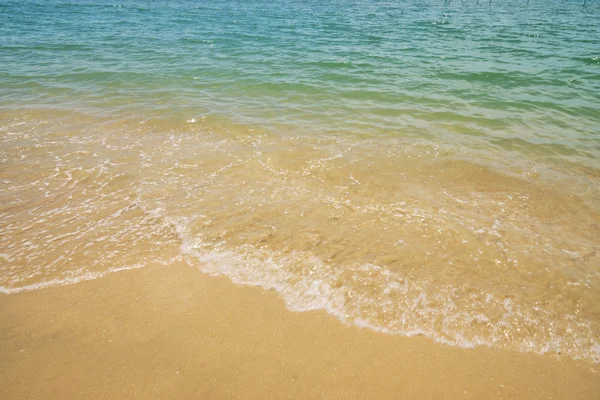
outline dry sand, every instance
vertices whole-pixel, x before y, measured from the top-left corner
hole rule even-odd
[[[0,297],[0,399],[187,399],[277,399],[292,398],[313,399],[600,399],[600,370],[597,365],[546,356],[494,350],[488,348],[462,349],[436,344],[423,337],[401,337],[345,326],[323,312],[296,313],[288,311],[275,293],[252,287],[237,287],[225,278],[206,276],[194,268],[182,264],[166,268],[157,266],[117,273],[96,280]]]

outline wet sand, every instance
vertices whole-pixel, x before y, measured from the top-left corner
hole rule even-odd
[[[586,176],[567,169],[535,175],[529,166],[497,165],[448,147],[393,137],[312,136],[262,132],[248,126],[231,127],[213,122],[183,123],[170,119],[144,119],[138,114],[116,119],[68,112],[55,116],[45,110],[1,113],[0,153],[2,157],[0,199],[0,293],[7,294],[101,276],[111,271],[138,267],[150,262],[167,266],[177,264],[182,257],[206,274],[227,276],[236,284],[275,289],[291,311],[324,309],[342,322],[401,335],[421,334],[440,343],[463,347],[481,345],[524,352],[550,353],[600,364],[600,208],[600,185],[595,175]]]
[[[193,267],[181,263],[168,267],[154,266],[111,274],[104,278],[34,291],[0,296],[0,399],[151,399],[301,398],[346,399],[358,398],[371,399],[597,399],[600,392],[600,374],[597,365],[552,357],[486,348],[462,349],[437,344],[426,338],[389,335],[343,325],[323,311],[299,313],[288,311],[276,293],[257,288],[235,286],[226,278],[206,276]]]

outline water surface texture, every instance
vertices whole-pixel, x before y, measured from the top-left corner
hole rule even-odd
[[[482,345],[600,362],[600,7],[565,1],[497,2],[377,1],[76,1],[0,1],[0,292],[9,294],[100,277],[111,272],[159,263],[169,266],[186,263],[210,274],[226,275],[236,282],[276,290],[293,311],[324,309],[344,322],[393,334],[424,335],[445,344],[468,347]]]

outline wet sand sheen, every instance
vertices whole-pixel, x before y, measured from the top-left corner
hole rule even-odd
[[[344,323],[407,336],[422,334],[442,343],[463,347],[487,346],[537,353],[553,353],[597,363],[599,355],[600,276],[597,271],[599,226],[597,177],[585,176],[568,168],[535,164],[527,168],[497,159],[488,162],[451,146],[392,137],[300,136],[266,132],[247,126],[232,127],[167,119],[147,120],[134,113],[130,119],[99,118],[73,113],[32,112],[7,114],[3,119],[0,217],[0,292],[8,294],[99,277],[112,271],[135,268],[154,263],[167,266],[183,258],[207,274],[228,276],[234,283],[275,289],[292,311],[324,309]],[[550,169],[540,176],[530,172],[543,165]]]
[[[224,278],[208,277],[191,267],[182,264],[169,267],[152,267],[112,274],[104,278],[77,284],[0,297],[0,377],[0,397],[8,399],[127,398],[328,398],[380,398],[459,399],[504,398],[594,399],[600,391],[600,376],[596,366],[543,356],[482,348],[465,350],[436,344],[425,338],[407,338],[344,326],[323,312],[295,313],[288,311],[274,293],[257,288],[237,287]]]

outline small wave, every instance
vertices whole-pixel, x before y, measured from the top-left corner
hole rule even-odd
[[[548,353],[600,363],[600,344],[594,336],[591,324],[571,316],[558,316],[554,311],[537,306],[530,307],[511,298],[501,298],[470,287],[454,287],[431,281],[410,281],[379,265],[363,264],[342,268],[327,264],[308,251],[296,251],[286,254],[245,245],[229,250],[223,242],[215,244],[204,242],[200,236],[190,236],[187,226],[189,220],[181,220],[173,223],[182,243],[181,252],[199,261],[199,270],[210,275],[229,277],[235,284],[256,286],[275,291],[283,298],[289,310],[298,311],[324,310],[345,324],[389,334],[408,336],[425,336],[439,343],[465,348],[484,346],[543,354]],[[560,319],[567,321],[564,327],[558,327]]]

